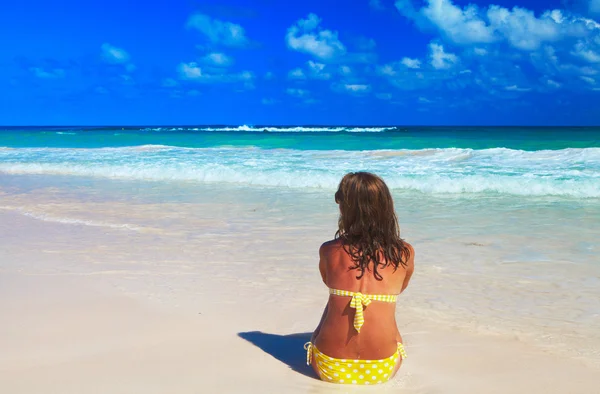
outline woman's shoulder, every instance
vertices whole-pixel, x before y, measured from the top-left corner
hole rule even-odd
[[[414,267],[415,251],[414,247],[409,243],[405,241],[403,241],[403,243],[407,248],[409,253],[408,258],[406,262],[407,263],[407,267]]]
[[[325,242],[321,245],[321,248],[340,247],[342,245],[342,241],[340,238],[336,238]]]
[[[320,249],[322,250],[326,250],[339,249],[343,246],[342,240],[338,238],[337,239],[333,239],[325,242],[321,245]]]
[[[343,245],[342,241],[338,238],[339,239],[334,239],[324,242],[320,247],[319,252],[320,256],[329,256],[335,253],[339,253],[340,250],[343,250]]]
[[[403,244],[407,247],[412,258],[413,255],[414,257],[415,252],[414,247],[408,242],[403,240]]]

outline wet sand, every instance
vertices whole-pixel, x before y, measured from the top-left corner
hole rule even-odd
[[[522,298],[522,310],[516,309],[515,293],[503,296],[496,283],[511,276],[507,265],[474,265],[484,255],[493,257],[498,244],[491,236],[456,235],[453,239],[436,240],[433,228],[407,230],[418,254],[416,277],[399,301],[397,317],[409,356],[394,381],[376,388],[337,386],[316,380],[306,362],[302,346],[318,322],[327,294],[318,276],[316,256],[319,244],[330,236],[337,215],[320,196],[304,196],[243,193],[207,192],[193,203],[184,201],[112,200],[89,192],[84,193],[49,189],[17,193],[4,191],[1,198],[0,224],[0,393],[253,393],[276,392],[309,393],[378,391],[412,393],[597,393],[597,338],[592,327],[569,326],[561,305],[556,304],[555,317],[565,320],[554,326],[541,318],[539,294],[561,291],[561,287],[542,275],[506,285]],[[450,262],[439,259],[440,250],[446,251],[449,244],[455,245]],[[594,269],[579,267],[590,281],[598,280]],[[452,296],[461,292],[473,298],[472,306]],[[470,261],[472,265],[450,270],[456,261]],[[594,325],[594,313],[584,316]],[[559,336],[572,336],[570,341],[559,341]],[[582,306],[588,297],[582,288]],[[458,278],[452,285],[448,280],[454,275]],[[461,317],[472,315],[470,322]]]

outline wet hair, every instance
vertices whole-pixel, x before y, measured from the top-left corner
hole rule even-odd
[[[349,269],[361,271],[357,278],[361,279],[366,271],[372,272],[377,280],[384,279],[378,271],[390,265],[396,270],[401,265],[405,267],[410,257],[410,251],[407,245],[400,237],[400,230],[390,191],[384,181],[376,175],[366,172],[349,173],[343,177],[335,194],[335,201],[340,205],[340,214],[338,222],[338,229],[334,237],[341,239],[345,250],[355,264]]]

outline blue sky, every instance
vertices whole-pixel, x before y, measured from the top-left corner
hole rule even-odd
[[[101,2],[16,0],[0,5],[0,125],[49,125],[246,124],[296,124],[557,125],[600,125],[600,0],[500,0],[494,1],[426,0],[279,1],[273,0],[133,2],[106,0]]]

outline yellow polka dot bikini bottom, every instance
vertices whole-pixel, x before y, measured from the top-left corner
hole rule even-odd
[[[327,381],[333,383],[367,385],[384,383],[391,379],[394,369],[401,360],[407,357],[404,347],[402,343],[398,343],[397,351],[391,356],[387,358],[379,360],[366,360],[336,359],[328,356],[319,351],[311,342],[307,342],[304,347],[307,352],[307,365],[311,365],[313,356],[314,357],[321,380]]]

